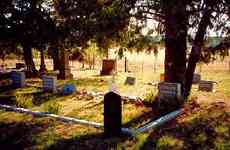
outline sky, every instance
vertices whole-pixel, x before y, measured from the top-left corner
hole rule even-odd
[[[153,29],[157,27],[158,23],[157,21],[148,19],[147,22],[147,27],[142,30],[142,34],[145,35],[147,34],[149,29]],[[222,30],[220,30],[217,32],[212,29],[213,30],[208,29],[207,32],[207,36],[216,37],[222,37],[220,36],[225,37],[226,35],[226,33],[222,33]],[[226,22],[226,26],[229,27],[230,27],[230,20],[227,20],[227,18],[222,18],[222,21]],[[193,36],[196,34],[193,34],[197,31],[193,29],[191,29],[187,32]],[[156,36],[157,34],[157,32],[155,32],[151,35]]]

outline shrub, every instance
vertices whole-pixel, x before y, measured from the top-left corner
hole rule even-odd
[[[215,149],[218,150],[225,150],[229,149],[230,145],[230,142],[228,140],[220,139],[219,138],[214,142],[215,146]]]
[[[145,95],[144,99],[147,103],[148,102],[152,103],[155,99],[155,92],[151,91]]]
[[[16,98],[16,106],[18,107],[27,108],[31,108],[33,105],[33,96],[31,95],[27,95],[19,94],[15,96]]]
[[[58,114],[60,113],[62,107],[61,106],[61,105],[55,102],[49,102],[45,104],[44,105],[44,111],[49,113]]]

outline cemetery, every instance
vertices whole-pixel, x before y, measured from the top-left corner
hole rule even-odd
[[[112,1],[108,0],[86,1],[71,0],[27,1],[22,0],[14,1],[0,2],[0,118],[0,149],[18,150],[25,149],[53,150],[58,149],[97,150],[132,149],[141,150],[179,150],[202,149],[225,150],[230,149],[230,53],[229,5],[227,0],[211,2],[207,1],[196,1],[188,2],[172,0],[172,2],[164,1],[136,1],[122,0]]]
[[[161,70],[152,76],[154,76],[152,81],[148,76],[143,76],[138,72],[131,76],[120,71],[116,75],[102,76],[94,76],[89,73],[86,78],[85,74],[81,75],[84,71],[79,71],[78,77],[73,79],[58,80],[56,76],[49,75],[45,75],[40,78],[34,78],[30,79],[25,77],[24,73],[19,71],[13,71],[9,77],[14,88],[1,92],[0,96],[2,101],[0,106],[2,119],[6,116],[11,115],[15,115],[31,120],[43,120],[51,120],[51,122],[57,122],[55,126],[62,126],[63,130],[73,128],[74,133],[71,131],[67,131],[69,136],[76,133],[81,135],[98,132],[102,134],[106,133],[110,137],[117,137],[119,133],[116,128],[120,129],[121,135],[123,134],[128,137],[137,137],[143,134],[149,133],[173,120],[180,115],[185,113],[183,109],[171,110],[161,115],[159,112],[152,112],[153,109],[157,111],[157,107],[161,107],[165,103],[164,99],[169,101],[175,98],[180,98],[180,85],[164,82],[161,79]],[[221,97],[223,91],[227,80],[229,79],[224,70],[218,73],[214,70],[207,73],[205,72],[201,72],[202,80],[199,84],[194,84],[192,90],[195,95],[208,98]],[[116,101],[112,101],[111,108],[105,108],[106,105],[105,96],[111,89],[112,83],[115,83],[115,87],[118,92],[118,94],[122,100],[117,104],[115,104]],[[203,82],[209,82],[210,78],[220,84],[215,87],[215,96],[212,94],[214,91],[209,92],[205,90],[203,92],[201,88]],[[156,94],[158,93],[159,99],[162,99],[161,103],[157,104],[154,109],[151,105],[152,101],[148,97],[148,90]],[[136,79],[135,84],[126,84],[128,78]],[[6,101],[11,101],[13,102],[7,103],[2,99],[5,96],[11,97]],[[158,84],[157,87],[147,83],[148,80]],[[112,109],[114,109],[115,114],[106,114],[107,111],[112,113]],[[226,75],[225,79],[220,79],[217,77]],[[100,71],[95,72],[93,69],[92,71],[95,75],[100,73]],[[217,74],[219,75],[214,77],[209,73]],[[146,71],[146,74],[153,74],[150,72]],[[104,137],[99,135],[99,139]],[[114,126],[118,123],[118,127]],[[229,93],[225,91],[227,95]],[[185,108],[191,106],[185,106]],[[7,110],[5,112],[1,110]],[[147,117],[143,117],[147,114]],[[119,118],[121,122],[119,124]]]

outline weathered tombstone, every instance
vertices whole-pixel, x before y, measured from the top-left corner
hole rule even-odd
[[[23,63],[16,63],[16,69],[26,68],[26,65]]]
[[[117,67],[117,63],[116,60],[112,59],[105,59],[107,60],[103,60],[101,73],[99,74],[104,75],[111,75],[111,74],[116,72],[117,70],[116,65]]]
[[[132,77],[127,77],[125,83],[125,85],[134,85],[136,81],[136,78]]]
[[[179,108],[183,102],[183,97],[181,91],[181,84],[179,83],[174,83],[164,82],[160,82],[158,86],[158,101],[156,101],[156,104],[158,104],[157,108],[158,110],[161,114],[165,114],[175,110]]]
[[[73,94],[76,90],[76,86],[73,84],[65,84],[63,88],[63,93],[64,95],[68,95]]]
[[[12,83],[13,87],[18,88],[26,87],[25,86],[25,77],[26,79],[25,74],[26,73],[22,72],[12,71],[11,74]]]
[[[106,137],[121,136],[122,118],[122,109],[121,96],[113,92],[108,92],[104,97],[104,133]]]
[[[67,51],[63,52],[62,53],[61,62],[60,66],[59,70],[60,68],[59,72],[58,79],[65,79],[63,80],[68,79],[73,79],[73,74],[71,74],[71,72],[69,64],[69,52]]]
[[[53,76],[46,76],[45,74],[42,78],[43,84],[43,90],[46,92],[51,92],[56,93],[57,92],[57,88],[56,83],[57,85],[56,81],[57,83],[57,78]]]
[[[193,77],[193,84],[198,84],[199,83],[201,79],[201,75],[196,73],[195,73]]]
[[[217,91],[216,90],[217,83],[213,81],[207,81],[201,80],[203,81],[200,81],[198,89],[200,91],[213,92]]]
[[[161,84],[160,82],[158,86],[159,94],[160,95],[158,95],[160,99],[167,99],[165,100],[172,99],[176,99],[174,98],[180,99],[182,95],[181,92],[181,84],[179,83],[173,83],[165,82],[161,82]]]

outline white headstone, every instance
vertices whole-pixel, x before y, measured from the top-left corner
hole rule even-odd
[[[182,94],[181,93],[181,84],[179,83],[173,83],[165,82],[161,82],[161,84],[160,82],[158,86],[159,94],[160,95],[158,95],[160,99],[170,99],[179,98],[177,99],[181,98]]]
[[[11,73],[11,77],[13,86],[17,88],[21,88],[25,86],[25,77],[26,79],[25,74],[26,73],[22,72],[12,71]]]
[[[200,81],[198,89],[199,89],[199,91],[213,92],[217,91],[216,90],[217,83],[213,81],[207,81],[201,80],[203,81]]]
[[[42,77],[43,83],[43,89],[44,91],[56,93],[57,91],[57,85],[56,87],[57,83],[57,77],[51,76],[44,76]]]

